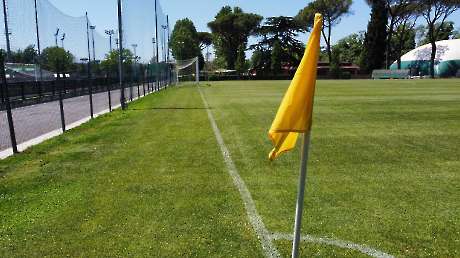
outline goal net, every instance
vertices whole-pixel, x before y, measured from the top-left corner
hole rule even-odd
[[[175,66],[176,76],[177,83],[186,82],[194,82],[199,83],[200,79],[199,78],[200,71],[199,70],[199,61],[198,57],[196,57],[191,59],[185,60],[176,60],[174,66]]]

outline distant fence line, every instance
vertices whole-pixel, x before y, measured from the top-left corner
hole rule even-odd
[[[4,61],[0,63],[0,153],[11,147],[13,153],[18,153],[18,144],[25,142],[58,129],[66,130],[66,126],[75,122],[89,117],[93,118],[95,114],[112,110],[117,107],[127,105],[126,103],[145,96],[150,93],[156,92],[176,83],[174,74],[163,72],[159,74],[149,69],[144,70],[136,76],[125,77],[124,83],[120,84],[117,78],[95,78],[79,79],[61,78],[62,74],[57,73],[55,80],[45,81],[24,81],[14,82],[7,80]]]

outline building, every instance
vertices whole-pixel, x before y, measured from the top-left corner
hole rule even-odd
[[[351,75],[358,75],[360,72],[360,67],[357,65],[353,64],[349,62],[341,62],[339,66],[341,72],[345,72],[350,74]],[[331,63],[319,61],[318,64],[318,74],[319,76],[323,75],[325,76],[329,75],[331,67],[330,64]]]
[[[445,40],[436,42],[437,50],[435,61],[435,76],[440,77],[449,77],[458,76],[460,72],[460,39],[454,39],[452,40]],[[401,57],[401,69],[409,69],[412,76],[424,76],[430,74],[430,66],[431,44],[426,44],[415,49],[407,53]],[[398,70],[397,62],[394,62],[389,69],[393,70]]]

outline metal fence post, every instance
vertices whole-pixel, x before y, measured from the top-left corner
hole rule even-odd
[[[112,112],[112,108],[111,95],[111,83],[109,79],[108,81],[108,77],[106,77],[107,89],[108,97],[109,111]]]
[[[64,133],[66,130],[65,118],[63,100],[62,89],[63,84],[58,82],[60,82],[60,77],[61,75],[59,71],[57,72],[56,83],[58,84],[59,96],[60,115],[61,121],[61,126]]]
[[[40,100],[43,96],[41,95],[43,94],[42,89],[42,81],[37,81],[38,91],[39,98]]]
[[[92,91],[93,80],[90,75],[89,82],[89,86],[88,84],[89,90],[89,96],[90,108],[90,112],[91,118],[95,118],[94,117],[93,100]]]
[[[22,101],[25,101],[26,100],[25,93],[25,82],[22,82],[20,88],[21,86],[21,95]]]
[[[150,64],[147,65],[147,70],[146,74],[147,80],[148,93],[152,92],[150,90],[151,85],[150,80]]]
[[[132,103],[133,99],[133,86],[132,88],[133,84],[133,80],[132,73],[130,75],[129,85],[130,91],[130,100]]]
[[[11,144],[12,145],[13,153],[18,153],[16,137],[14,128],[14,124],[12,115],[11,106],[9,98],[8,85],[6,77],[4,58],[3,54],[0,54],[0,71],[1,69],[0,74],[2,82],[2,95],[4,98],[4,104],[6,105],[7,115],[8,124],[9,128]]]
[[[138,78],[136,78],[137,90],[138,95],[137,95],[139,99],[140,97],[140,84],[139,86],[140,82]]]
[[[142,70],[142,78],[143,94],[144,98],[146,94],[145,83],[145,73],[146,69],[145,71],[145,65]]]
[[[118,25],[118,35],[119,49],[118,54],[119,58],[118,63],[119,76],[120,96],[120,104],[123,111],[127,108],[125,100],[125,96],[123,78],[123,36],[122,15],[122,1],[118,0],[117,3]]]

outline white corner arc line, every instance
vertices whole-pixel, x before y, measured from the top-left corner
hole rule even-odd
[[[336,246],[341,248],[355,250],[372,257],[381,258],[395,258],[391,255],[364,245],[357,244],[350,242],[341,240],[337,240],[324,237],[316,237],[309,235],[302,235],[300,240],[304,241],[314,243]],[[293,241],[293,235],[285,233],[272,233],[272,239],[277,240],[286,240]]]
[[[235,185],[239,191],[247,212],[250,222],[256,233],[260,241],[266,257],[281,257],[273,242],[275,240],[288,240],[292,241],[294,235],[283,233],[276,233],[270,234],[257,211],[254,201],[244,181],[239,174],[237,169],[232,159],[229,151],[225,144],[222,136],[206,99],[199,85],[197,87],[205,107],[212,128],[222,153],[228,172],[232,178]],[[379,258],[394,258],[394,256],[367,246],[341,240],[336,240],[323,237],[316,237],[308,235],[303,235],[300,240],[314,243],[325,244],[358,251],[369,256]]]
[[[225,144],[222,136],[214,118],[210,110],[206,99],[199,86],[197,86],[206,110],[212,128],[221,151],[229,174],[233,180],[234,184],[240,193],[242,199],[251,224],[257,235],[264,251],[266,257],[281,257],[273,242],[273,239],[266,227],[257,211],[254,201],[245,183],[239,174],[237,169],[232,159],[229,151]]]

